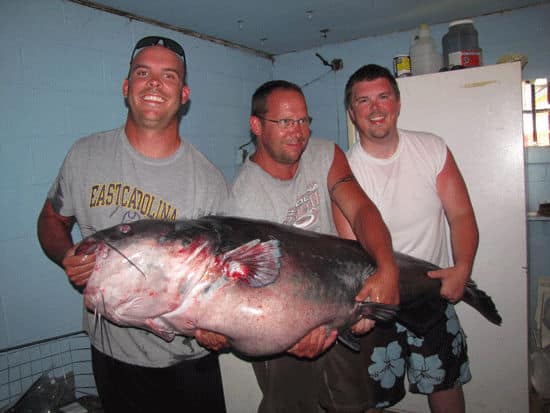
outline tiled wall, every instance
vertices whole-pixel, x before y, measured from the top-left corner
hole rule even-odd
[[[347,149],[347,133],[345,112],[343,103],[345,83],[351,74],[361,66],[370,63],[375,63],[392,69],[392,56],[409,52],[409,46],[413,33],[408,31],[336,44],[330,44],[330,33],[327,40],[327,45],[319,48],[284,55],[277,58],[274,67],[274,78],[288,79],[304,86],[305,91],[313,121],[312,128],[315,135],[331,138]],[[499,57],[508,53],[518,53],[526,55],[529,61],[522,73],[523,79],[531,79],[539,77],[550,78],[550,26],[547,21],[550,14],[550,2],[543,5],[474,18],[474,24],[478,33],[479,43],[483,51],[483,64],[495,64]],[[337,72],[328,73],[328,69],[314,54],[318,53],[329,61],[337,57],[343,60],[343,69]],[[432,35],[441,53],[441,39],[448,29],[448,23],[430,26]],[[437,104],[452,107],[452,95],[447,102],[433,102]]]
[[[550,217],[544,218],[537,217],[528,219],[528,244],[530,295],[530,306],[529,310],[531,326],[534,330],[536,326],[535,319],[538,291],[537,286],[538,282],[541,277],[550,277]],[[526,149],[526,180],[527,202],[528,211],[537,211],[540,203],[546,202],[550,202],[550,147],[532,147]]]
[[[527,211],[537,211],[540,203],[546,202],[550,203],[550,147],[530,147],[526,149],[525,155],[527,198]]]
[[[346,148],[346,126],[342,90],[349,75],[362,64],[373,61],[390,67],[392,56],[407,51],[412,32],[404,32],[339,44],[331,44],[312,50],[279,56],[275,63],[260,57],[147,24],[112,15],[62,0],[2,0],[0,8],[0,157],[2,229],[0,239],[0,349],[11,346],[80,329],[81,296],[72,289],[63,273],[43,255],[36,239],[36,220],[47,191],[69,147],[77,138],[99,130],[111,129],[123,123],[126,113],[121,95],[121,83],[127,71],[130,50],[137,39],[149,34],[161,34],[184,43],[188,59],[191,106],[182,123],[181,133],[207,155],[230,179],[235,171],[236,148],[249,140],[248,119],[250,95],[259,84],[272,78],[284,78],[303,85],[314,121],[313,135],[328,137]],[[512,52],[528,54],[529,63],[524,71],[524,78],[550,77],[550,27],[547,23],[550,5],[544,5],[475,19],[485,62],[491,64],[502,54]],[[329,73],[316,56],[317,51],[326,59],[342,58],[344,70]],[[447,29],[447,24],[432,27],[433,38],[440,39]]]
[[[181,125],[181,133],[210,158],[230,179],[236,170],[235,148],[249,140],[248,116],[250,96],[259,84],[271,78],[272,62],[264,58],[147,24],[120,17],[62,0],[2,0],[0,7],[0,131],[0,207],[2,220],[0,242],[0,349],[81,329],[81,296],[68,284],[65,274],[45,257],[36,239],[36,219],[45,199],[48,188],[54,178],[69,147],[76,139],[96,131],[111,129],[123,124],[126,114],[121,91],[122,82],[127,73],[129,56],[136,40],[146,35],[157,34],[173,38],[184,45],[188,60],[188,81],[191,92],[189,110]]]

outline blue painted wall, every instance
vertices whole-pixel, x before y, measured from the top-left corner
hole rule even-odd
[[[272,62],[254,55],[157,27],[110,14],[61,0],[2,0],[0,5],[0,120],[1,231],[0,238],[0,349],[35,340],[81,329],[81,296],[72,289],[62,271],[45,257],[36,238],[36,220],[48,190],[71,144],[78,138],[100,130],[108,130],[123,124],[127,113],[121,93],[122,82],[127,73],[130,54],[135,41],[146,35],[157,34],[170,37],[184,44],[188,60],[188,81],[191,91],[191,106],[181,125],[181,133],[210,158],[230,179],[235,171],[235,148],[249,139],[248,118],[250,97],[256,86],[272,77]]]
[[[319,136],[330,137],[347,149],[347,133],[345,112],[343,103],[345,83],[351,74],[364,64],[375,63],[391,69],[393,56],[400,54],[408,54],[413,31],[405,31],[382,36],[373,37],[337,44],[330,44],[330,32],[325,46],[310,50],[287,54],[277,57],[274,68],[274,78],[286,79],[305,86],[304,90],[308,99],[309,108],[314,121],[312,125],[313,133]],[[474,18],[474,25],[478,32],[479,45],[483,50],[483,63],[494,65],[499,57],[508,53],[518,53],[528,56],[529,62],[523,71],[524,79],[543,77],[550,78],[550,26],[547,22],[550,17],[550,4],[521,9],[515,11]],[[329,73],[329,68],[321,63],[314,53],[318,53],[329,61],[337,57],[343,60],[344,70]],[[429,27],[441,53],[441,39],[448,29],[448,24],[440,24]]]
[[[530,295],[530,303],[529,310],[531,326],[534,330],[536,328],[535,319],[537,304],[538,288],[538,280],[542,277],[550,278],[550,217],[530,217],[528,220],[528,247]],[[526,150],[525,164],[526,168],[527,210],[534,212],[538,210],[540,204],[550,202],[550,147],[531,147]]]
[[[537,211],[542,202],[550,203],[550,147],[530,147],[526,149],[525,155],[527,190],[527,211]]]
[[[218,165],[229,180],[235,172],[236,148],[249,140],[248,119],[250,95],[259,84],[272,78],[284,78],[303,85],[317,79],[304,88],[313,118],[313,135],[331,138],[346,148],[346,126],[342,101],[345,81],[354,70],[368,61],[390,66],[393,55],[406,52],[412,33],[406,32],[326,46],[313,50],[280,56],[274,62],[253,55],[147,24],[112,15],[62,0],[2,0],[0,8],[0,158],[2,225],[0,242],[0,349],[11,346],[80,329],[81,311],[81,296],[72,289],[63,272],[44,256],[36,240],[35,225],[47,191],[70,145],[78,138],[99,130],[111,129],[124,123],[126,112],[121,95],[121,83],[127,71],[129,54],[136,40],[146,35],[159,34],[174,38],[185,46],[188,59],[191,106],[181,126],[181,133]],[[475,19],[485,63],[494,63],[497,57],[509,51],[529,55],[529,63],[524,72],[525,78],[550,77],[549,29],[546,24],[550,13],[550,6],[546,5]],[[343,58],[344,70],[330,74],[315,55],[317,51],[326,59]],[[433,37],[440,39],[447,29],[447,25],[432,26]]]

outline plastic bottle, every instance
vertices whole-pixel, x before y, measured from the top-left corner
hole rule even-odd
[[[409,52],[411,61],[412,75],[418,75],[437,72],[442,66],[442,60],[441,56],[437,51],[435,42],[431,35],[430,29],[427,24],[421,24],[412,39]]]
[[[482,66],[482,49],[479,48],[478,39],[478,34],[471,19],[463,20],[454,21],[449,24],[449,31],[442,37],[443,62],[445,67],[459,66],[468,67]]]

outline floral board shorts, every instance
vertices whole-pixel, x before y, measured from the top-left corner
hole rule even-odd
[[[376,407],[381,408],[393,405],[405,396],[404,375],[406,370],[409,384],[409,391],[415,393],[428,394],[452,388],[466,383],[472,379],[467,354],[466,337],[461,327],[453,305],[449,304],[445,312],[447,317],[422,338],[418,337],[398,323],[386,328],[379,326],[373,330],[374,334],[366,336],[362,343],[362,351],[371,383],[375,390],[377,403]]]
[[[405,382],[405,372],[409,383],[409,391],[413,393],[430,394],[438,391],[445,390],[464,384],[471,380],[471,376],[467,354],[466,338],[458,319],[453,305],[449,304],[446,309],[444,318],[422,338],[418,337],[399,323],[385,325],[378,323],[375,328],[361,339],[361,353],[334,360],[338,365],[327,365],[325,371],[325,379],[331,384],[331,388],[337,390],[330,392],[331,403],[342,407],[341,411],[351,411],[351,407],[357,404],[357,394],[362,394],[362,406],[382,408],[391,406],[399,402],[406,395]],[[355,400],[348,400],[349,395],[354,395]]]

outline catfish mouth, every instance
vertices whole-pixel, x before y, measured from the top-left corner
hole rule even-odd
[[[98,312],[104,315],[109,313],[108,309],[107,309],[103,295],[99,289],[95,287],[92,287],[88,285],[84,292],[84,301],[85,305],[90,311],[94,312]]]
[[[100,289],[93,287],[89,289],[87,287],[85,294],[85,304],[89,311],[100,314],[103,317],[115,323],[119,323],[142,324],[142,321],[140,317],[131,317],[125,308],[127,308],[131,300],[121,301],[114,305],[107,305],[103,294]]]

